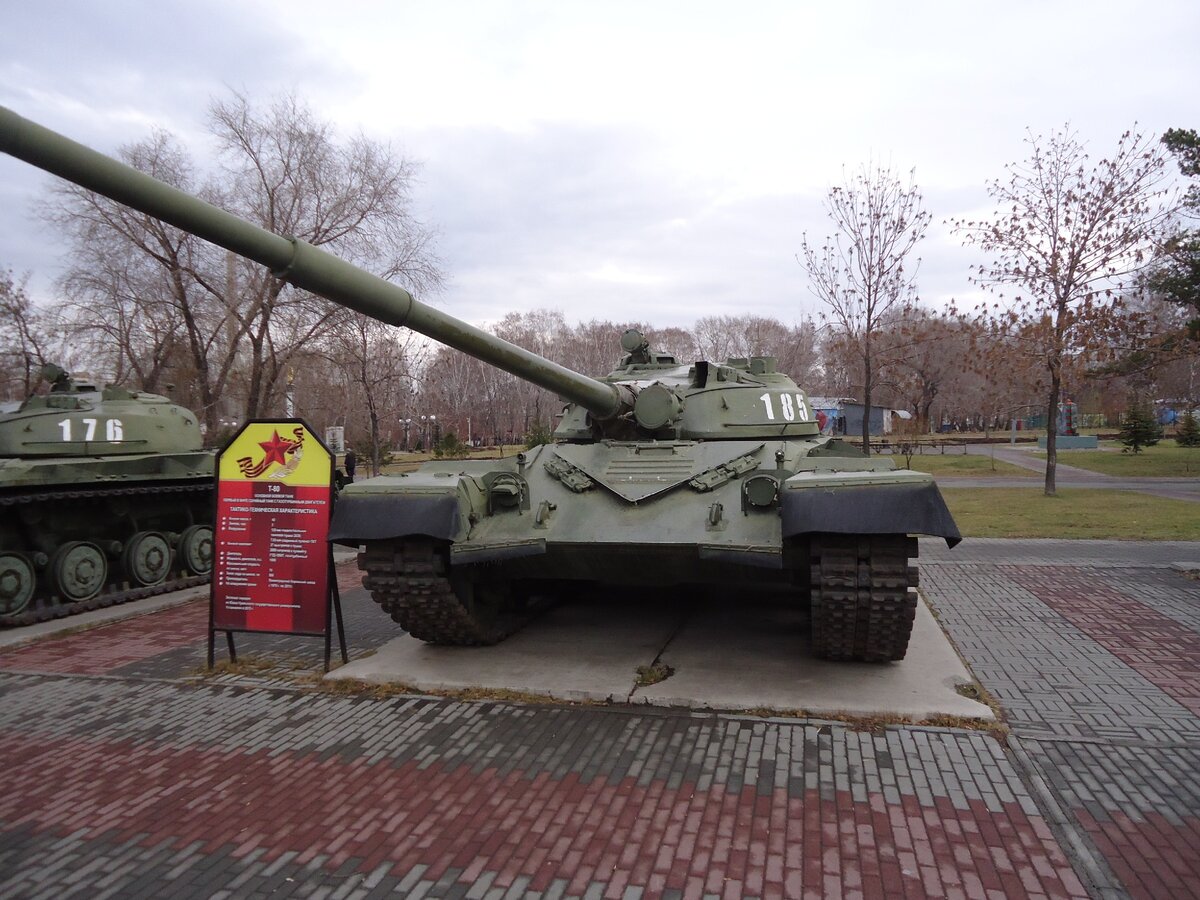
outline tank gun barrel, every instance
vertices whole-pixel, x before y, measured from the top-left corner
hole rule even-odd
[[[409,328],[567,398],[604,419],[619,413],[626,403],[613,386],[570,370],[417,301],[409,292],[301,240],[272,233],[44,127],[0,105],[0,150],[46,171],[193,234],[269,268],[272,273],[294,285],[383,322]]]

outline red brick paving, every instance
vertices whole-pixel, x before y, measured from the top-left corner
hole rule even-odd
[[[945,798],[925,808],[910,794],[890,806],[877,792],[856,803],[848,791],[810,791],[791,799],[782,787],[761,795],[753,786],[731,791],[718,783],[706,791],[687,781],[672,789],[659,779],[644,787],[628,776],[616,782],[497,771],[494,767],[476,773],[464,765],[350,761],[307,754],[183,748],[144,743],[0,736],[0,757],[40,760],[36,782],[13,766],[0,768],[0,819],[6,827],[144,847],[202,845],[206,854],[231,846],[236,859],[261,849],[264,864],[291,850],[301,864],[321,853],[331,854],[324,867],[333,870],[352,858],[363,873],[388,862],[397,876],[422,863],[430,867],[423,877],[435,881],[449,868],[464,868],[460,881],[468,883],[483,870],[499,872],[491,886],[504,888],[527,876],[530,890],[544,890],[553,878],[569,878],[568,894],[580,894],[599,881],[615,896],[627,885],[646,887],[652,895],[674,888],[695,896],[702,888],[732,896],[948,896],[983,897],[988,890],[1008,895],[1088,896],[1044,823],[1012,803],[995,813],[976,800],[959,810]]]
[[[93,675],[106,674],[125,665],[151,658],[181,647],[194,646],[207,640],[208,600],[197,600],[183,605],[133,619],[104,625],[58,638],[50,638],[31,645],[11,649],[0,653],[0,671]]]
[[[1084,571],[1059,568],[1051,571],[1016,573],[1009,576],[1111,653],[1196,715],[1200,715],[1200,639],[1195,632],[1168,616],[1110,586],[1103,577]]]
[[[365,873],[385,865],[393,882],[419,871],[426,887],[443,875],[462,884],[494,876],[492,888],[595,890],[616,898],[628,887],[644,887],[649,897],[677,888],[684,896],[761,894],[774,897],[1087,896],[1050,831],[1028,803],[987,804],[969,791],[953,803],[941,784],[922,802],[911,792],[863,792],[863,780],[850,768],[858,799],[823,775],[820,790],[716,783],[705,790],[688,780],[676,787],[661,779],[581,778],[577,771],[500,770],[444,757],[440,739],[424,766],[409,757],[366,762],[360,749],[329,758],[282,742],[269,751],[156,742],[151,709],[85,697],[95,709],[113,708],[111,723],[65,736],[23,726],[0,732],[3,758],[37,760],[36,769],[0,769],[0,884],[43,884],[45,897],[72,878],[71,863],[56,863],[55,841],[70,847],[76,835],[85,843],[79,859],[116,866],[128,847],[180,852],[197,839],[216,862],[211,883],[182,891],[206,897],[234,877],[222,856],[259,868],[289,852],[331,878],[343,863]],[[1129,761],[1142,775],[1113,764],[1103,743],[1059,743],[1065,758],[1036,751],[1066,776],[1064,806],[1133,897],[1200,896],[1200,820],[1183,796],[1192,764],[1175,761],[1182,736],[1161,752],[1170,772],[1157,782],[1145,775],[1161,770],[1157,756]],[[1164,693],[1162,703],[1185,717],[1200,714],[1200,652],[1195,631],[1118,589],[1122,579],[1088,569],[1005,566],[1002,572],[1015,588],[1008,601],[1028,597],[1028,622],[1059,622],[1046,606],[1078,629],[1072,649],[1088,665],[1115,657]],[[206,640],[207,602],[0,654],[0,670],[101,675]],[[567,743],[574,734],[533,731],[520,741]],[[338,570],[343,592],[360,586],[352,564]],[[124,740],[118,722],[149,722],[136,739]],[[50,680],[41,708],[74,679]],[[24,864],[26,831],[39,836],[34,857]],[[570,753],[584,767],[593,749],[573,744]],[[160,892],[175,884],[160,869],[152,882]],[[19,881],[5,882],[5,860],[20,867]],[[981,618],[1003,627],[1002,607]],[[1104,693],[1088,696],[1090,707],[1103,707]],[[1044,694],[1058,683],[1036,683]]]
[[[204,645],[207,639],[209,601],[205,598],[154,613],[95,627],[58,638],[54,638],[0,652],[0,671],[92,675],[107,674],[129,664],[149,659],[179,648]],[[361,587],[361,573],[353,562],[340,564],[336,570],[339,589],[342,593]]]
[[[1197,858],[1200,853],[1200,818],[1187,817],[1175,824],[1157,812],[1134,818],[1122,812],[1111,813],[1106,821],[1098,821],[1086,810],[1078,809],[1075,814],[1132,896],[1149,900],[1170,897],[1195,896],[1200,890]]]

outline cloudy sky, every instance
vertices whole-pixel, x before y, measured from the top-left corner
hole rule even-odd
[[[604,317],[686,326],[702,315],[745,311],[795,321],[820,309],[795,258],[805,232],[818,239],[829,231],[820,202],[830,186],[867,162],[914,170],[935,223],[921,249],[920,293],[931,304],[972,302],[968,255],[943,221],[988,209],[985,183],[1025,156],[1025,135],[1071,126],[1101,158],[1127,127],[1158,135],[1168,127],[1200,127],[1199,5],[1194,0],[1130,2],[741,2],[432,2],[275,2],[6,2],[0,32],[0,104],[107,153],[165,127],[205,160],[207,104],[235,89],[259,101],[292,90],[341,130],[391,142],[422,165],[415,197],[419,214],[439,231],[438,248],[449,277],[437,306],[477,323],[513,310],[561,309],[571,322]],[[7,157],[0,157],[0,266],[30,275],[34,297],[50,300],[63,259],[57,235],[33,216],[49,178]]]

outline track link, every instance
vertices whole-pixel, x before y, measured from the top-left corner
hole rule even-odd
[[[504,593],[464,578],[451,580],[447,561],[441,547],[428,539],[369,543],[358,559],[359,568],[364,571],[364,585],[378,604],[413,637],[438,645],[477,646],[497,643],[526,623],[528,617],[506,609]]]
[[[916,613],[918,576],[916,567],[909,565],[909,559],[918,556],[917,539],[902,535],[817,535],[810,542],[812,629],[814,651],[818,656],[833,660],[883,662],[900,660],[905,657]]]
[[[212,574],[193,575],[176,568],[162,583],[148,586],[131,587],[125,582],[109,582],[97,596],[81,602],[64,601],[53,595],[40,594],[34,597],[26,609],[14,615],[0,614],[0,627],[24,626],[78,614],[208,583]],[[99,500],[118,497],[157,496],[163,494],[178,494],[190,500],[213,494],[215,488],[211,477],[181,481],[132,485],[116,485],[90,484],[67,490],[35,490],[0,494],[0,515],[15,515],[14,509],[24,506]]]
[[[56,602],[56,598],[44,599],[36,609],[27,609],[20,614],[0,616],[0,627],[23,626],[91,611],[170,592],[203,585],[210,581],[211,576],[207,574],[177,578],[156,585],[126,590],[110,590],[86,601],[66,603]]]

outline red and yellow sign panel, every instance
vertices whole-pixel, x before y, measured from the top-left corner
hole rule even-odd
[[[219,456],[213,585],[213,628],[217,630],[257,631],[323,635],[328,628],[329,590],[328,535],[332,495],[332,456],[306,425],[296,420],[276,422],[247,423]]]

